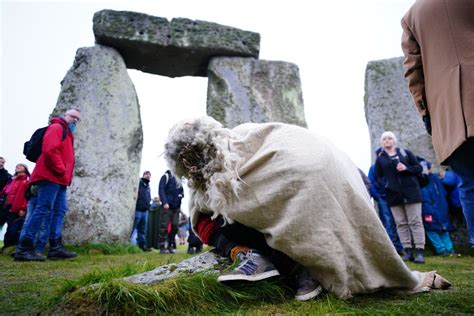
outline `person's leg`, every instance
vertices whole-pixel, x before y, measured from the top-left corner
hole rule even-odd
[[[52,211],[56,198],[60,189],[60,185],[46,181],[37,184],[37,194],[36,207],[31,211],[27,221],[26,220],[21,231],[19,243],[16,250],[15,257],[15,261],[44,261],[45,257],[37,256],[34,252],[34,242],[43,222],[44,222],[48,230],[49,230]]]
[[[149,251],[149,248],[146,247],[146,233],[147,227],[148,211],[144,211],[146,212],[137,212],[140,213],[140,217],[137,226],[137,243],[140,248],[145,251]]]
[[[412,235],[416,250],[416,255],[414,261],[416,263],[424,263],[425,261],[424,257],[425,239],[425,232],[422,219],[422,203],[413,203],[405,205],[406,215],[408,220],[408,224]]]
[[[398,235],[396,224],[389,206],[385,199],[380,198],[377,202],[379,212],[379,216],[382,223],[389,237],[397,251],[397,252],[401,253],[403,250],[403,246]]]
[[[474,157],[474,138],[470,138],[465,142],[448,158],[448,163],[452,169],[461,179],[461,184],[459,188],[460,199],[467,227],[470,237],[470,244],[474,249]]]
[[[406,214],[405,209],[403,205],[399,205],[395,206],[391,206],[390,209],[393,215],[396,224],[397,232],[404,249],[405,254],[402,259],[405,261],[409,260],[413,260],[413,256],[411,238],[410,232],[408,224],[408,220]]]
[[[69,259],[75,258],[77,254],[73,252],[69,252],[62,244],[62,229],[64,221],[64,217],[67,211],[67,195],[65,186],[61,186],[58,192],[53,208],[51,218],[49,239],[50,247],[48,253],[47,258],[52,260]]]
[[[6,232],[4,236],[4,244],[3,248],[11,247],[16,245],[18,241],[18,230],[21,228],[17,225],[19,224],[18,220],[20,219],[19,215],[17,213],[9,212],[7,218],[7,228]]]
[[[440,237],[448,254],[453,254],[455,253],[453,245],[450,237],[450,233],[448,232],[444,232],[440,234]]]
[[[160,253],[168,253],[168,252],[165,246],[168,239],[168,224],[170,223],[171,219],[171,211],[169,208],[168,210],[164,209],[160,211],[159,222],[159,231],[158,236],[160,251]]]
[[[176,237],[178,230],[179,216],[180,210],[179,208],[177,209],[172,209],[171,212],[171,230],[169,234],[169,242],[170,240],[169,250],[172,251],[172,249],[176,249]]]
[[[133,240],[133,236],[138,237],[138,233],[136,231],[138,224],[140,220],[140,216],[139,211],[135,210],[134,219],[134,220],[130,236],[130,242],[133,244],[138,244],[137,241],[138,240]]]
[[[445,245],[442,238],[441,237],[441,233],[440,233],[433,231],[426,231],[427,236],[431,243],[434,248],[437,255],[445,255],[447,252],[447,248],[446,250]]]

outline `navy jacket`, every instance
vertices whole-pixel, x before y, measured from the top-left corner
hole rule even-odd
[[[440,179],[434,174],[429,174],[430,183],[422,189],[422,194],[423,198],[422,207],[422,214],[424,227],[428,231],[444,232],[454,230],[454,227],[451,222],[449,215],[449,209],[447,199],[447,193]]]
[[[139,182],[138,194],[136,206],[136,210],[141,211],[145,211],[149,210],[150,207],[151,195],[149,183],[149,180],[142,178],[141,178]]]
[[[398,158],[402,163],[406,165],[407,170],[400,172],[396,170],[396,164],[386,152],[384,151],[378,156],[375,165],[375,178],[377,183],[381,186],[385,188],[387,203],[392,206],[415,203],[421,203],[422,199],[420,187],[416,175],[422,173],[422,167],[415,156],[410,151],[405,150],[406,156],[402,154],[399,148],[396,149]]]
[[[169,170],[161,177],[159,185],[159,194],[162,205],[169,204],[170,209],[178,209],[181,205],[181,201],[184,196],[183,188],[182,188],[181,184],[177,182],[174,176],[172,176]]]

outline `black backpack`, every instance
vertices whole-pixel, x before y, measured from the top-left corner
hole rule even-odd
[[[25,155],[26,159],[32,162],[37,162],[38,159],[42,152],[43,137],[46,131],[49,126],[47,126],[38,129],[33,133],[29,141],[24,143],[23,154]],[[67,135],[67,131],[65,127],[60,123],[63,129],[63,134],[62,141],[66,140]]]

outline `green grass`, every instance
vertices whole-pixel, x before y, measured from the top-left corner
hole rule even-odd
[[[437,270],[454,284],[453,288],[447,291],[435,291],[430,293],[413,295],[405,295],[383,292],[370,295],[362,295],[346,300],[340,300],[330,294],[323,295],[320,299],[307,302],[298,302],[293,299],[291,290],[284,287],[278,279],[250,284],[237,284],[231,287],[218,284],[215,275],[200,274],[180,276],[155,285],[140,285],[127,283],[120,280],[121,277],[143,272],[168,263],[177,262],[189,257],[181,245],[176,255],[161,255],[156,251],[145,253],[132,246],[126,245],[89,245],[85,247],[75,248],[80,254],[74,261],[48,261],[39,263],[15,262],[7,255],[0,255],[0,315],[25,314],[118,314],[122,315],[139,314],[220,314],[224,313],[251,314],[339,314],[362,315],[387,314],[391,315],[466,314],[474,314],[474,256],[464,256],[460,258],[428,257],[425,265],[409,264],[411,268],[424,271]]]

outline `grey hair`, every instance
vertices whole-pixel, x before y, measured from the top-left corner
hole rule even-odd
[[[188,185],[194,192],[194,204],[197,210],[206,210],[214,213],[212,219],[221,214],[228,223],[234,222],[227,215],[225,206],[231,199],[238,198],[238,194],[241,188],[241,182],[237,172],[237,168],[241,161],[240,157],[231,151],[229,141],[238,137],[232,131],[224,127],[211,117],[202,117],[197,119],[182,121],[176,124],[170,131],[166,141],[164,154],[170,170],[178,178],[185,177],[188,181]]]

